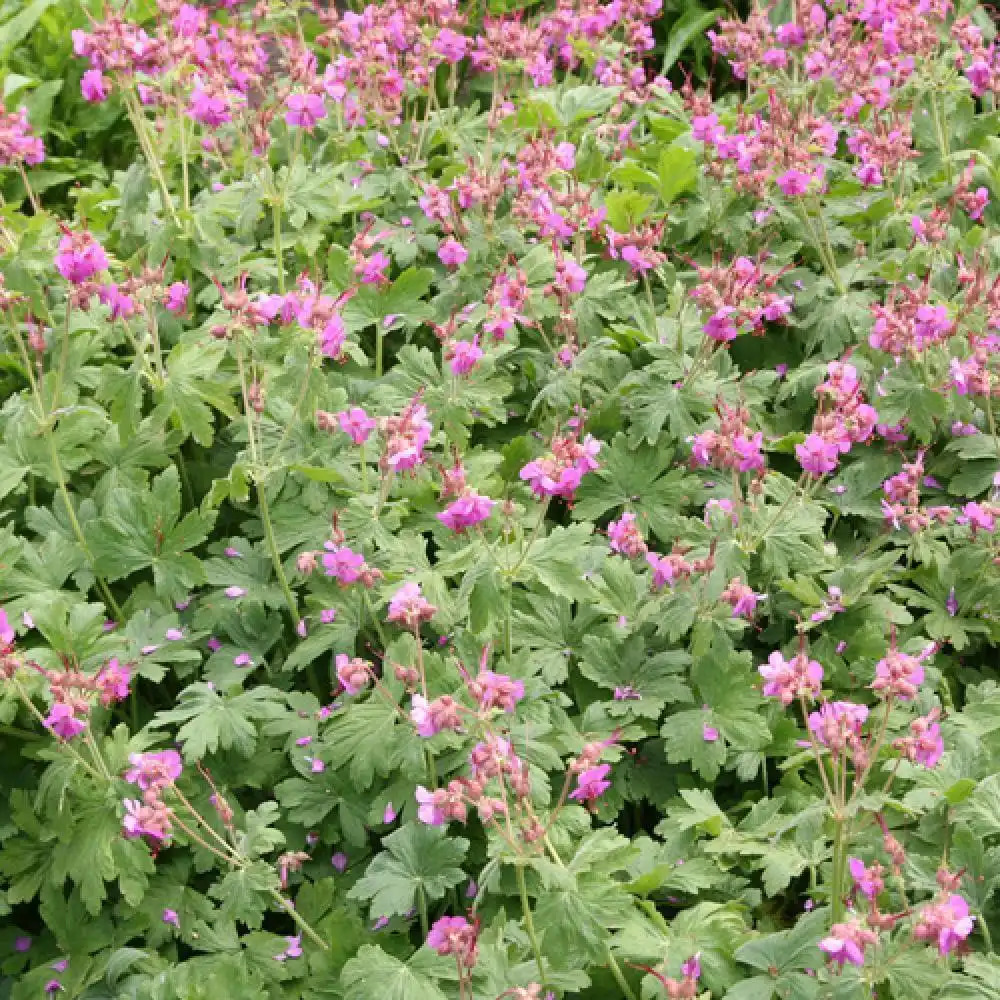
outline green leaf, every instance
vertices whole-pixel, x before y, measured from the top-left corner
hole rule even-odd
[[[672,24],[664,51],[660,72],[664,75],[672,68],[688,45],[697,38],[701,37],[716,21],[721,11],[717,9],[706,11],[695,5],[685,6],[684,13]]]
[[[218,369],[227,351],[226,344],[216,341],[176,344],[166,359],[167,376],[159,395],[163,412],[173,420],[185,436],[193,436],[196,442],[205,447],[211,446],[214,435],[213,408],[233,420],[238,414],[232,395],[236,388],[231,376],[219,376]]]
[[[446,835],[440,828],[414,822],[410,822],[383,840],[384,850],[373,859],[363,876],[348,893],[349,898],[369,901],[372,915],[379,916],[403,915],[413,909],[421,892],[428,901],[440,899],[452,888],[468,878],[460,866],[470,846],[466,839]]]
[[[658,162],[659,196],[664,205],[669,205],[681,194],[696,187],[698,174],[697,159],[694,150],[683,146],[673,145],[661,152]]]
[[[452,979],[454,975],[454,963],[449,957],[440,956],[424,947],[406,962],[388,954],[376,945],[363,945],[352,959],[344,966],[341,977],[344,995],[352,1000],[447,1000],[446,995],[436,984],[438,978]]]

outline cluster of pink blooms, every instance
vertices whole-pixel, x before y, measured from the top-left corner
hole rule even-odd
[[[343,306],[353,295],[356,290],[350,289],[337,296],[322,294],[312,280],[303,274],[298,281],[296,289],[283,295],[269,294],[262,297],[258,304],[261,314],[270,322],[277,320],[284,324],[297,323],[299,327],[313,335],[320,352],[325,356],[334,360],[341,360],[346,339],[346,329],[341,313]]]
[[[875,670],[875,677],[871,685],[871,689],[886,697],[906,701],[912,700],[917,693],[925,675],[923,661],[930,657],[938,648],[937,644],[929,644],[917,657],[904,653],[898,649],[893,635],[890,648],[885,657],[877,662]]]
[[[132,754],[129,759],[131,767],[125,774],[125,780],[138,786],[142,793],[142,799],[125,799],[124,804],[126,812],[123,822],[124,834],[129,837],[144,837],[154,848],[169,838],[171,830],[171,811],[163,799],[166,789],[172,786],[182,773],[182,763],[179,754],[172,749],[155,753]]]
[[[475,490],[469,489],[437,515],[438,520],[452,531],[460,534],[489,518],[494,507],[499,502],[478,494]]]
[[[928,280],[915,287],[905,284],[894,284],[885,305],[875,303],[872,308],[875,319],[869,339],[870,345],[897,358],[918,356],[930,347],[946,342],[956,329],[945,305],[933,305],[930,301],[931,290]]]
[[[741,617],[751,619],[755,613],[758,604],[766,595],[754,592],[752,588],[737,577],[733,577],[720,595],[720,600],[731,605],[733,617]]]
[[[111,658],[94,676],[75,669],[55,670],[43,668],[32,662],[30,665],[46,679],[53,702],[44,723],[47,728],[61,740],[68,741],[83,733],[87,727],[89,716],[95,700],[107,707],[128,698],[131,671],[128,665],[120,663],[117,658]]]
[[[419,629],[420,624],[431,620],[438,609],[431,604],[422,596],[420,584],[410,581],[400,586],[391,599],[388,608],[388,620],[398,623],[411,630]]]
[[[987,94],[1000,92],[1000,52],[993,43],[987,44],[980,27],[974,23],[969,16],[963,16],[952,23],[951,34],[963,52],[964,57],[956,60],[970,84],[973,95],[978,98]]]
[[[648,548],[638,525],[636,515],[629,511],[624,511],[619,519],[609,523],[607,531],[610,549],[633,560],[647,553]]]
[[[664,555],[653,552],[647,552],[646,559],[653,572],[651,585],[654,590],[659,590],[665,587],[673,587],[677,584],[689,580],[694,574],[703,574],[711,571],[715,566],[714,551],[710,551],[707,556],[690,560],[686,557],[691,547],[679,542],[675,542],[670,552]]]
[[[824,672],[822,667],[817,661],[810,659],[804,649],[789,661],[778,651],[772,652],[766,664],[761,665],[758,669],[765,682],[762,691],[765,697],[776,697],[786,706],[799,699],[813,699],[820,693]]]
[[[379,420],[379,430],[385,442],[385,450],[382,461],[386,468],[395,472],[411,471],[425,461],[424,449],[430,439],[433,429],[427,417],[427,410],[418,397],[412,400],[398,416],[385,417]]]
[[[840,966],[848,963],[861,967],[865,962],[865,949],[878,943],[878,934],[867,927],[856,917],[849,921],[833,924],[829,935],[819,941],[818,946],[835,963]]]
[[[605,226],[605,235],[609,254],[612,259],[620,259],[628,264],[634,276],[640,277],[662,265],[667,259],[666,254],[658,249],[663,239],[664,222],[646,222],[632,228],[628,233],[618,233],[610,226]]]
[[[968,903],[963,897],[953,892],[943,891],[935,901],[924,905],[918,913],[913,931],[916,940],[935,942],[941,955],[946,956],[961,945],[972,932],[976,918],[971,915]]]
[[[904,528],[912,533],[922,530],[934,522],[947,522],[953,514],[950,506],[935,506],[923,510],[920,503],[920,487],[924,480],[924,450],[920,450],[912,462],[904,462],[901,471],[883,482],[884,496],[880,504],[886,520],[897,530]]]
[[[0,102],[0,167],[16,167],[36,165],[44,161],[45,157],[44,145],[40,138],[32,134],[26,109],[22,107],[16,112],[8,111]]]
[[[880,117],[869,123],[867,128],[858,127],[846,139],[847,148],[860,162],[853,172],[864,185],[871,187],[881,187],[887,179],[896,176],[908,161],[920,155],[913,147],[910,124],[908,120],[897,115],[888,119]]]
[[[358,694],[367,687],[374,675],[374,668],[370,662],[359,657],[351,657],[341,652],[335,656],[335,668],[337,677],[346,694],[353,696]]]
[[[827,369],[827,379],[815,389],[821,400],[820,407],[814,419],[812,430],[801,444],[795,447],[796,457],[805,472],[817,478],[832,472],[837,468],[841,455],[846,454],[854,444],[868,442],[875,429],[878,417],[875,409],[866,402],[856,368],[846,362],[829,362]]]
[[[685,102],[692,113],[692,136],[705,144],[706,174],[720,180],[733,171],[732,183],[736,190],[762,197],[775,185],[786,197],[799,197],[805,194],[822,191],[825,187],[826,165],[817,157],[817,151],[828,158],[836,151],[839,131],[827,118],[815,115],[803,104],[794,110],[771,90],[766,113],[741,111],[737,116],[735,130],[731,131],[721,124],[709,95],[697,95],[685,86]]]
[[[689,439],[692,447],[692,461],[695,466],[703,467],[709,466],[722,470],[735,470],[739,472],[762,472],[766,465],[761,449],[763,444],[763,433],[749,431],[750,412],[745,406],[730,407],[720,399],[715,406],[719,417],[719,426],[717,430],[706,430]]]
[[[848,702],[824,702],[818,711],[811,712],[808,717],[808,727],[820,745],[827,747],[836,756],[848,751],[857,765],[863,753],[862,728],[870,713],[866,706]]]
[[[927,715],[916,718],[910,724],[910,735],[893,741],[894,748],[898,750],[910,761],[928,768],[934,768],[944,754],[944,745],[939,722],[940,710],[936,707]]]
[[[440,955],[453,955],[461,969],[473,969],[478,961],[477,942],[477,924],[470,924],[466,918],[445,916],[435,921],[427,935],[426,945]]]
[[[731,342],[742,333],[763,334],[765,322],[781,322],[791,311],[793,297],[773,291],[780,274],[769,274],[764,271],[761,261],[754,261],[745,256],[739,256],[724,268],[717,259],[710,268],[695,264],[699,280],[690,295],[709,316],[703,327],[705,334],[713,340],[723,344]]]
[[[543,456],[528,463],[520,471],[520,478],[529,483],[532,491],[538,498],[559,497],[571,502],[585,474],[600,468],[596,458],[602,443],[589,434],[581,442],[577,431],[554,436],[548,452]]]

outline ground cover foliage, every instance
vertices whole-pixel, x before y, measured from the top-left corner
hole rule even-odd
[[[0,997],[436,1000],[699,997],[732,1000],[995,998],[1000,864],[1000,694],[995,665],[998,602],[997,257],[998,58],[985,9],[938,0],[827,0],[732,13],[653,0],[567,0],[529,5],[400,0],[339,10],[301,4],[29,2],[3,7],[0,250]]]

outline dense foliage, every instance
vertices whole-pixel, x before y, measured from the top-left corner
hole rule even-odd
[[[285,2],[83,4],[13,0],[4,7],[0,328],[0,997],[453,1000],[692,997],[755,1000],[995,999],[1000,970],[991,935],[1000,929],[1000,689],[994,668],[1000,598],[1000,452],[992,398],[1000,393],[1000,242],[994,234],[1000,58],[985,11],[940,0],[788,0],[741,20],[657,0],[571,0],[525,5],[396,0],[345,10]]]

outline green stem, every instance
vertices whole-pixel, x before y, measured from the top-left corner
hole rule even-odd
[[[950,155],[950,148],[948,140],[942,121],[937,99],[935,95],[930,95],[929,101],[932,118],[941,157],[944,162],[949,185],[953,182],[953,170]]]
[[[295,598],[287,578],[276,541],[265,485],[258,482],[257,487],[260,514],[264,529],[266,543],[279,583],[292,617],[293,626],[299,623],[299,614]]]
[[[143,112],[137,104],[133,95],[127,89],[124,94],[127,111],[148,164],[159,186],[164,207],[169,213],[175,225],[178,229],[182,228],[160,163],[154,147],[149,138],[146,128],[146,122]]]
[[[546,974],[539,942],[535,928],[526,883],[523,864],[517,863],[515,868],[520,897],[525,928],[530,942],[537,966],[543,989],[546,985]]]
[[[309,939],[324,951],[329,951],[329,946],[312,927],[296,910],[292,903],[283,896],[276,890],[272,889],[271,893],[273,897]]]
[[[612,952],[609,944],[605,944],[605,954],[609,968],[619,987],[625,1000],[636,1000],[636,996],[627,981],[622,970]]]
[[[848,834],[846,819],[842,816],[836,815],[834,819],[833,869],[830,890],[830,900],[832,908],[832,921],[835,925],[843,920],[844,910],[845,881],[847,866]]]
[[[272,213],[274,237],[274,251],[276,260],[279,294],[285,295],[285,277],[283,259],[282,214],[282,206],[280,201],[276,199],[272,202]]]
[[[425,942],[429,932],[429,922],[427,902],[427,898],[422,885],[417,888],[417,899],[419,918],[422,938]]]
[[[72,529],[77,540],[94,575],[95,582],[108,606],[112,609],[117,621],[122,622],[124,618],[122,610],[113,596],[107,583],[96,571],[95,562],[72,504],[65,477],[50,429],[46,428],[44,433],[48,443],[59,490],[64,502]]]

